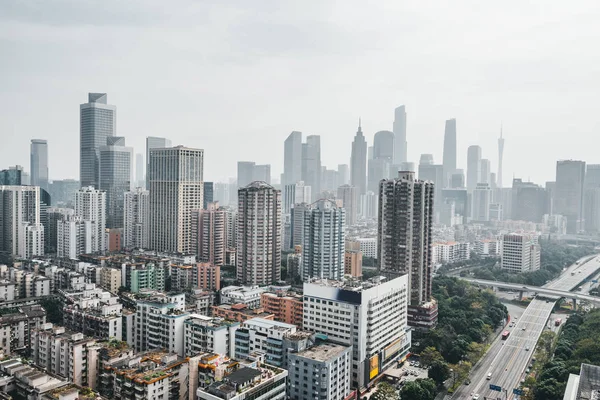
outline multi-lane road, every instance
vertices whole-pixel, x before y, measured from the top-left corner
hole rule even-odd
[[[510,333],[508,340],[503,340],[499,337],[493,342],[488,351],[473,370],[470,377],[471,385],[461,385],[453,395],[451,399],[470,399],[477,395],[480,400],[487,399],[514,399],[513,389],[518,387],[530,363],[536,343],[547,323],[554,306],[554,302],[541,299],[534,299],[521,315],[512,315],[513,327],[505,327]],[[600,268],[600,255],[591,259],[588,257],[571,266],[556,280],[548,283],[545,287],[557,290],[568,291],[577,287],[581,281],[592,274]],[[502,392],[490,390],[490,384],[502,388]]]

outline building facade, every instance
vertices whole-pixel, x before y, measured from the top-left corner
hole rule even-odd
[[[32,241],[33,237],[28,237],[28,235],[33,235],[37,229],[39,234],[40,216],[40,188],[36,186],[0,186],[0,251],[10,255],[24,257],[29,248],[25,247],[28,243],[33,245]]]
[[[94,189],[93,187],[84,187],[76,192],[75,205],[75,216],[84,221],[90,221],[95,228],[92,234],[91,252],[103,252],[107,250],[107,245],[105,232],[106,224],[106,193],[102,191]]]
[[[149,245],[149,199],[150,195],[148,191],[138,187],[124,194],[124,219],[123,244],[125,249],[147,249]]]
[[[532,234],[506,234],[502,236],[501,255],[501,268],[509,272],[513,273],[532,272],[540,269],[540,245],[539,247],[537,236]]]

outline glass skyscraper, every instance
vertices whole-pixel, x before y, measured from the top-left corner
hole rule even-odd
[[[46,140],[32,139],[31,142],[30,163],[31,179],[31,185],[38,186],[45,190],[49,190],[48,183],[48,146]]]
[[[99,189],[106,192],[106,228],[124,228],[124,193],[132,189],[133,151],[132,147],[125,147],[125,139],[121,137],[109,137],[105,146],[100,147],[99,151],[100,155],[100,174]]]
[[[107,93],[88,93],[88,103],[80,104],[80,182],[83,187],[93,186],[98,189],[99,185],[99,167],[100,159],[99,148],[106,145],[108,137],[115,136],[116,132],[116,107],[112,105],[107,104]]]

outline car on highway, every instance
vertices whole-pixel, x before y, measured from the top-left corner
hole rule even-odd
[[[474,400],[478,400],[480,397],[480,395],[478,394],[474,394],[472,398]]]
[[[525,331],[527,329],[524,327],[523,326],[522,331]]]
[[[528,351],[529,351],[529,347],[526,347],[525,350]]]

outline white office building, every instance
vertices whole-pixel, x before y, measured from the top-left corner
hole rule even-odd
[[[104,191],[97,190],[92,187],[85,187],[76,192],[75,203],[75,215],[85,221],[90,221],[95,225],[92,233],[91,252],[104,252],[107,248],[105,231],[106,225],[106,195]]]
[[[327,335],[330,341],[341,345],[352,346],[352,366],[351,387],[367,388],[388,368],[407,355],[411,343],[410,332],[407,327],[408,283],[408,275],[403,275],[391,280],[375,280],[363,282],[351,280],[343,281],[319,280],[304,284],[304,304],[303,329],[313,332]]]
[[[124,220],[123,245],[125,249],[144,249],[148,248],[149,238],[149,191],[137,188],[125,193],[124,202]]]
[[[531,272],[540,269],[540,248],[537,235],[533,234],[521,234],[513,233],[503,235],[502,239],[501,254],[501,268],[509,272],[514,273]]]

